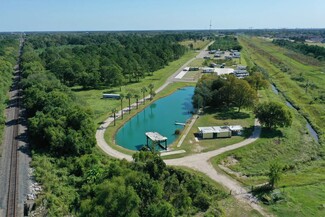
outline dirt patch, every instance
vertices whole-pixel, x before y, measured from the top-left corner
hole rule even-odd
[[[234,156],[228,156],[227,158],[220,162],[222,163],[218,165],[222,170],[229,174],[234,175],[239,178],[246,178],[248,177],[243,175],[239,172],[236,172],[230,169],[229,167],[235,165],[239,162]]]
[[[195,146],[193,151],[197,153],[199,153],[203,151],[204,149],[204,147],[200,146],[200,144],[199,143],[195,143]]]
[[[221,161],[221,163],[222,165],[227,167],[235,165],[239,162],[235,157],[231,155],[232,156],[229,156],[225,159]]]

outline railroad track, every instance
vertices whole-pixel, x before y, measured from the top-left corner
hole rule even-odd
[[[13,89],[12,93],[13,93],[12,99],[14,99],[14,104],[12,105],[13,111],[12,135],[11,139],[10,156],[9,176],[8,185],[7,205],[6,210],[6,217],[16,217],[19,215],[18,208],[18,192],[19,188],[18,177],[19,173],[18,172],[18,160],[19,162],[18,150],[19,146],[18,141],[19,129],[20,107],[20,67],[20,60],[22,53],[23,46],[24,42],[23,38],[20,39],[20,44],[19,57],[17,62],[16,73],[13,84]]]
[[[18,126],[19,110],[18,103],[19,99],[16,100],[17,105],[14,112],[15,112],[14,118],[15,122],[13,127],[13,131],[11,151],[10,169],[9,176],[9,181],[8,192],[7,203],[6,216],[9,217],[16,217],[17,215],[17,208],[18,202],[17,204],[18,192],[18,142],[17,138],[18,134]]]

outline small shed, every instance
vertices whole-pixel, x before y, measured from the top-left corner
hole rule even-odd
[[[202,138],[204,139],[221,138],[228,138],[232,136],[231,131],[227,126],[214,126],[210,127],[200,127],[198,128]]]
[[[104,94],[101,96],[105,99],[120,99],[120,94]]]

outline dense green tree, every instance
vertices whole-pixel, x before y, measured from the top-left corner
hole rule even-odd
[[[262,73],[258,72],[254,72],[251,76],[246,77],[245,80],[249,82],[248,83],[252,86],[250,87],[254,88],[256,91],[261,89],[263,88],[266,88],[268,84],[267,80],[263,77]]]
[[[147,91],[147,88],[146,87],[143,87],[142,86],[141,91],[143,95],[143,101],[145,105],[146,98],[145,100],[145,95]]]
[[[278,183],[280,181],[282,169],[283,169],[281,165],[278,161],[274,161],[270,163],[269,167],[269,171],[268,175],[269,179],[269,184],[272,189],[276,188],[275,187]]]
[[[123,179],[119,178],[111,181],[105,181],[101,184],[96,187],[95,192],[95,198],[86,200],[82,202],[81,207],[81,216],[95,216],[99,217],[106,216],[111,216],[122,217],[131,216],[129,217],[139,216],[138,211],[140,204],[140,199],[137,195],[133,188],[129,186],[125,186],[123,183]]]
[[[155,92],[153,90],[154,86],[151,82],[148,86],[151,100],[153,98],[152,94]]]
[[[269,128],[286,127],[290,126],[292,122],[292,115],[290,111],[283,105],[279,103],[275,102],[265,102],[267,103],[262,103],[256,106],[254,113],[259,120],[262,125],[264,125]]]
[[[123,110],[123,99],[125,98],[125,94],[123,93],[121,93],[120,96],[121,110],[121,116],[123,120],[124,111]]]
[[[234,95],[234,97],[233,102],[236,107],[238,107],[238,112],[240,112],[241,108],[244,107],[248,108],[252,108],[257,100],[257,92],[253,89],[251,87],[248,83],[247,81],[238,79],[235,84],[235,89],[238,90]]]
[[[112,110],[114,122],[114,126],[116,126],[116,116],[117,110],[118,109],[114,108]]]
[[[126,99],[128,99],[129,106],[129,110],[128,108],[129,111],[129,115],[131,111],[131,99],[133,95],[131,94],[133,93],[128,92],[126,95]]]

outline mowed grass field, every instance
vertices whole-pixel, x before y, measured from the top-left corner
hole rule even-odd
[[[180,43],[180,44],[186,46],[190,48],[191,43],[193,46],[193,48],[191,49],[198,50],[205,48],[211,41],[209,40],[186,40],[181,42]]]
[[[284,200],[278,203],[270,205],[264,207],[277,216],[325,216],[325,173],[324,146],[315,142],[307,130],[306,125],[306,121],[299,112],[291,109],[293,116],[293,123],[291,127],[287,128],[282,128],[270,131],[263,128],[261,138],[255,142],[243,148],[223,154],[211,160],[212,164],[220,171],[218,165],[223,164],[227,166],[231,172],[227,171],[228,174],[248,188],[255,187],[268,181],[268,176],[269,164],[274,161],[280,162],[283,167],[282,175],[277,187],[284,197]],[[270,75],[271,80],[278,85],[283,85],[286,89],[286,83],[290,84],[290,75],[279,72],[277,66],[273,66],[268,56],[258,55],[258,49],[261,43],[264,47],[270,46],[277,58],[283,54],[278,54],[282,49],[254,38],[251,43],[258,43],[258,48],[253,45],[249,45],[245,38],[240,41],[244,47],[243,57],[249,66],[255,63],[267,70]],[[276,95],[270,87],[259,92],[259,101],[276,101],[284,103],[284,98],[280,95]],[[306,66],[319,71],[320,66]],[[286,94],[292,95],[294,93],[287,93],[292,90],[287,90]],[[316,81],[319,86],[323,81]],[[284,55],[284,63],[288,57]],[[288,62],[286,66],[291,66]],[[308,75],[312,79],[312,75]],[[294,62],[297,60],[290,60]]]
[[[120,100],[108,99],[102,99],[102,93],[123,93],[125,94],[129,92],[134,93],[138,93],[142,99],[143,95],[140,88],[145,87],[148,89],[148,91],[145,95],[149,95],[149,91],[148,85],[153,83],[154,87],[154,90],[162,86],[169,76],[170,76],[174,73],[189,60],[195,57],[197,53],[193,51],[190,51],[179,59],[170,63],[164,68],[153,73],[153,76],[148,76],[142,79],[138,82],[119,87],[110,88],[98,90],[76,90],[75,92],[78,98],[84,101],[85,104],[93,110],[95,119],[94,118],[95,123],[99,125],[103,121],[112,114],[112,109],[120,109]],[[128,99],[124,99],[123,107],[127,107],[128,103]],[[134,103],[137,99],[132,98],[130,103]]]
[[[320,100],[321,97],[325,98],[325,62],[320,62],[310,57],[276,46],[270,42],[259,38],[253,38],[241,37],[239,40],[243,47],[248,57],[253,60],[253,62],[262,67],[268,72],[270,79],[286,97],[311,123],[320,135],[323,141],[325,134],[325,102]],[[306,89],[306,85],[308,85],[307,92]]]

